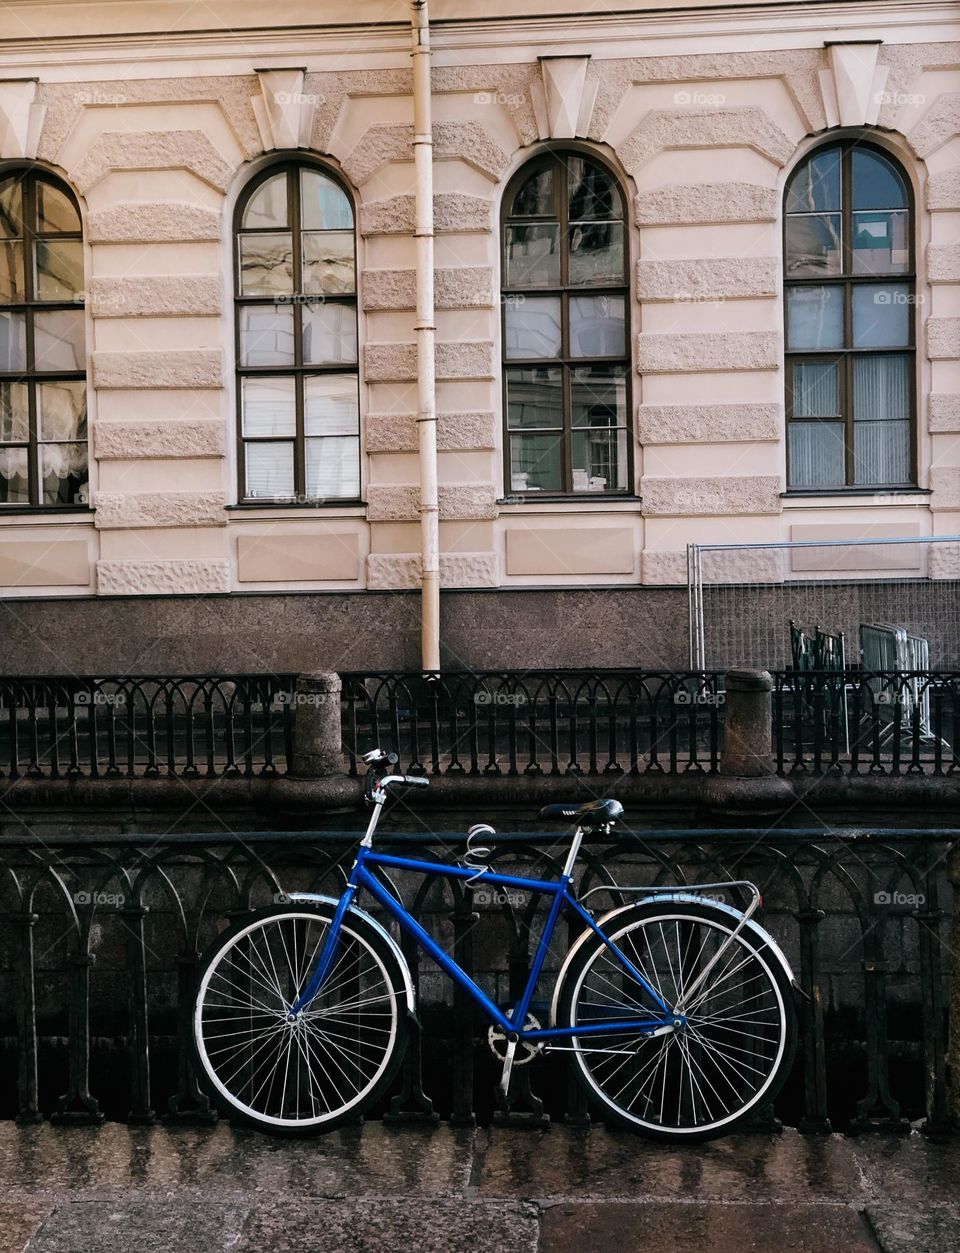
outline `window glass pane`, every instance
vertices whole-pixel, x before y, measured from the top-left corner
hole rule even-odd
[[[888,209],[906,207],[908,203],[905,184],[902,178],[893,165],[878,153],[862,148],[854,148],[852,155],[853,187],[853,209]]]
[[[853,420],[893,421],[909,419],[910,413],[912,359],[905,356],[884,355],[880,356],[855,357],[853,361]]]
[[[570,354],[576,357],[623,356],[625,351],[625,319],[624,298],[620,296],[578,296],[570,298]]]
[[[294,448],[291,442],[253,442],[244,445],[246,489],[246,497],[253,498],[291,499],[294,495]]]
[[[554,170],[549,167],[534,174],[523,183],[515,195],[510,216],[552,216],[554,212],[553,188]]]
[[[303,361],[308,364],[353,363],[357,362],[357,318],[353,305],[333,304],[309,304],[303,306]]]
[[[355,291],[354,238],[352,232],[340,232],[327,231],[302,234],[303,253],[302,260],[302,289],[304,293],[346,294]]]
[[[877,422],[865,421],[854,423],[854,482],[858,485],[899,485],[908,483],[911,475],[910,456],[910,421]]]
[[[37,388],[37,403],[39,438],[48,441],[65,441],[86,439],[87,430],[86,381],[77,380],[39,384]]]
[[[269,295],[293,292],[293,277],[292,236],[288,233],[241,236],[239,241],[240,255],[240,285],[242,295]]]
[[[571,222],[569,228],[569,280],[571,284],[606,283],[622,282],[624,275],[623,222],[599,221],[595,222]]]
[[[853,288],[853,336],[854,346],[859,348],[906,347],[910,341],[909,315],[913,297],[907,284],[861,284]]]
[[[836,362],[795,362],[792,369],[792,387],[791,400],[793,417],[820,417],[839,416],[839,368]]]
[[[61,301],[74,298],[84,289],[82,245],[80,240],[50,241],[37,240],[35,244],[36,274],[35,281],[36,295],[39,300]]]
[[[550,491],[563,490],[561,465],[562,437],[558,434],[523,434],[510,435],[511,481],[511,491],[520,492],[543,490]]]
[[[25,369],[25,328],[24,315],[0,311],[0,372],[11,372]]]
[[[845,463],[844,424],[839,422],[789,422],[788,429],[790,478],[790,486],[794,488],[826,488],[843,486],[845,481]]]
[[[311,498],[341,498],[356,499],[359,495],[359,442],[356,436],[333,436],[320,438],[307,438],[305,445],[306,495]]]
[[[241,380],[242,392],[242,430],[245,437],[294,435],[296,430],[295,378],[290,377],[278,378],[246,378]]]
[[[572,426],[577,427],[602,427],[623,426],[627,425],[626,396],[626,374],[624,366],[592,366],[588,367],[577,367],[573,372],[571,386]]]
[[[60,189],[46,182],[40,181],[37,185],[37,231],[42,234],[80,234],[81,226],[78,212],[71,199]]]
[[[241,365],[249,367],[285,365],[294,365],[294,315],[292,305],[274,305],[270,306],[241,306],[240,311],[240,351]]]
[[[606,171],[582,158],[565,156],[563,160],[567,170],[568,198],[568,221],[583,220],[622,219],[623,215],[621,196],[614,180]]]
[[[839,210],[841,206],[841,149],[835,148],[816,153],[805,161],[797,170],[791,180],[785,207],[786,213]]]
[[[788,217],[786,223],[786,241],[785,274],[788,279],[794,277],[815,277],[840,273],[842,265],[841,246],[841,218],[839,214]]]
[[[507,225],[505,233],[505,284],[507,288],[539,286],[552,287],[560,284],[559,224]]]
[[[534,297],[519,296],[508,298],[505,307],[505,356],[510,359],[547,358],[559,356],[561,347],[561,303],[559,297]]]
[[[21,199],[21,184],[19,178],[13,177],[0,182],[0,238],[6,238],[17,237],[23,234]]]
[[[0,240],[0,303],[18,303],[24,299],[23,242],[11,240]]]
[[[29,438],[28,390],[26,384],[5,382],[0,384],[0,440],[7,443],[26,442]]]
[[[574,492],[598,492],[627,489],[626,475],[627,457],[626,432],[622,429],[581,429],[573,431],[572,442],[572,484]]]
[[[507,409],[508,425],[511,429],[527,427],[552,428],[563,426],[562,377],[560,368],[534,368],[525,369],[510,369],[506,370],[507,390]]]
[[[39,464],[42,489],[42,503],[46,505],[88,503],[87,447],[86,443],[41,444],[39,451]]]
[[[34,364],[37,371],[79,371],[85,369],[84,330],[84,315],[82,309],[72,310],[60,310],[34,314]]]
[[[28,459],[27,448],[0,448],[0,503],[9,504],[29,504]]]
[[[259,229],[282,228],[288,226],[287,176],[284,172],[277,174],[266,181],[253,193],[244,210],[241,222],[243,229]]]
[[[840,286],[804,287],[787,288],[787,350],[843,348],[843,303],[844,289]]]
[[[909,268],[910,260],[908,232],[909,228],[909,214],[905,211],[888,212],[863,211],[854,213],[852,226],[853,242],[853,272],[857,274],[905,273]]]
[[[301,169],[301,223],[304,230],[348,230],[352,232],[354,222],[351,204],[343,189],[331,179],[318,171]]]
[[[304,378],[304,421],[305,433],[309,436],[332,435],[357,435],[359,431],[358,379],[354,374],[326,374]]]

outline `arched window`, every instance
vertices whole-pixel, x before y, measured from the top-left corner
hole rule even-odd
[[[630,491],[628,261],[623,193],[606,167],[579,152],[548,152],[529,161],[510,182],[504,199],[502,233],[502,277],[506,492],[590,495],[621,493]]]
[[[788,489],[806,491],[909,486],[916,483],[915,444],[915,271],[911,196],[908,181],[894,160],[884,152],[857,141],[846,141],[815,149],[792,174],[785,191],[784,237],[786,324],[786,389]]]
[[[0,508],[86,506],[88,498],[87,411],[82,228],[77,204],[67,187],[46,171],[33,168],[0,171]]]
[[[359,498],[359,463],[358,352],[354,217],[351,201],[342,186],[327,171],[302,162],[270,167],[245,189],[236,210],[236,327],[240,500],[250,502],[311,503]]]

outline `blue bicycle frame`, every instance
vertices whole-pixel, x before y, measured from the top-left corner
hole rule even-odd
[[[288,1009],[297,1015],[318,995],[335,962],[343,920],[361,889],[366,889],[398,923],[401,929],[412,935],[433,960],[476,1002],[488,1019],[503,1029],[509,1040],[545,1043],[553,1040],[628,1031],[644,1035],[681,1023],[684,1015],[674,1013],[658,992],[614,942],[608,938],[589,913],[571,894],[572,876],[565,870],[558,881],[530,879],[460,866],[377,853],[366,843],[360,845],[346,888],[339,901],[315,969],[297,1000]],[[513,1010],[513,1018],[508,1017],[446,951],[441,947],[370,870],[376,868],[405,870],[538,893],[553,897],[523,993]],[[594,932],[644,990],[663,1017],[639,1016],[569,1027],[523,1028],[530,1006],[559,917],[564,907],[572,911]]]

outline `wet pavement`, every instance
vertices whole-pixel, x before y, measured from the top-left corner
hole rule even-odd
[[[406,1248],[419,1253],[449,1250],[574,1253],[602,1248],[624,1253],[640,1249],[796,1253],[842,1249],[846,1253],[956,1253],[960,1248],[960,1141],[933,1141],[920,1136],[859,1138],[743,1135],[698,1146],[664,1146],[600,1127],[584,1132],[557,1125],[543,1130],[389,1127],[374,1123],[309,1140],[278,1140],[220,1125],[211,1128],[17,1126],[0,1122],[0,1253],[204,1253],[208,1251],[370,1253]]]

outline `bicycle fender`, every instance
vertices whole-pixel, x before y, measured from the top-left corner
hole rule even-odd
[[[616,907],[594,920],[599,927],[620,915],[639,906],[654,903],[689,903],[701,905],[706,903],[738,920],[742,917],[742,913],[731,906],[714,900],[706,902],[702,896],[687,892],[666,892],[645,895],[642,901],[635,901]],[[792,986],[799,989],[797,979],[783,950],[774,938],[751,918],[743,928],[768,947],[779,963]],[[596,934],[591,930],[585,929],[570,948],[558,974],[550,1012],[550,1025],[555,1027],[558,1004],[567,972],[575,956],[585,943]]]
[[[412,978],[408,965],[398,944],[383,925],[368,912],[352,905],[346,914],[361,918],[380,935],[389,946],[397,962],[404,981],[407,1008],[410,1014],[415,1016],[415,996]],[[339,899],[327,895],[305,892],[292,892],[284,895],[290,903],[325,904],[335,907],[339,904]]]

